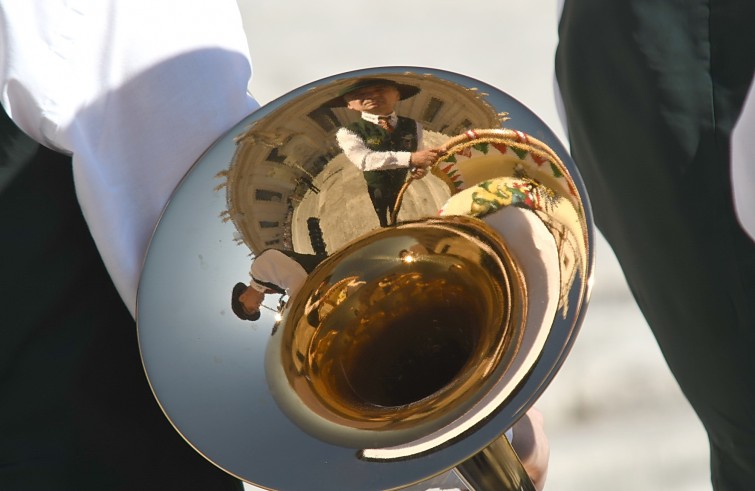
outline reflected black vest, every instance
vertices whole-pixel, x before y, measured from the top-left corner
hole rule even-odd
[[[348,125],[347,128],[362,138],[368,148],[374,151],[402,151],[413,152],[417,150],[418,146],[417,125],[415,121],[409,118],[399,116],[397,124],[393,131],[389,132],[378,125],[362,119]],[[396,182],[403,182],[409,169],[402,168],[400,169],[393,169],[369,171],[364,171],[364,177],[369,187],[381,188]]]

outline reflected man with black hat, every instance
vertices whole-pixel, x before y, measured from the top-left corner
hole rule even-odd
[[[357,81],[345,89],[329,105],[333,107],[342,106],[361,112],[361,119],[338,130],[336,136],[339,145],[351,162],[363,171],[369,195],[381,226],[388,227],[388,217],[392,212],[401,187],[410,171],[415,178],[425,177],[429,166],[433,164],[442,153],[440,148],[422,149],[422,127],[418,122],[406,117],[397,116],[394,109],[397,102],[414,96],[420,89],[414,86],[380,78],[366,78]]]
[[[257,321],[260,316],[260,307],[265,298],[265,294],[274,294],[287,295],[291,298],[295,296],[308,276],[326,256],[299,253],[274,249],[267,249],[258,254],[252,264],[250,272],[251,279],[248,285],[240,282],[235,285],[232,291],[231,303],[234,314],[242,320]]]

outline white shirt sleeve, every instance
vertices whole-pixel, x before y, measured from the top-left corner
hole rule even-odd
[[[368,148],[363,139],[358,135],[346,128],[341,128],[336,132],[336,137],[339,145],[348,159],[358,168],[362,171],[382,170],[409,167],[411,152],[405,151],[374,151]],[[423,144],[422,137],[422,127],[420,123],[416,123],[417,125],[418,149],[421,149]]]
[[[750,88],[746,102],[732,135],[731,161],[731,176],[736,212],[740,223],[746,232],[755,240],[755,141],[753,137],[755,133],[755,82]]]
[[[151,233],[169,197],[184,174],[212,142],[259,105],[246,93],[251,71],[247,42],[235,0],[163,0],[156,2],[149,0],[0,0],[0,31],[5,36],[0,46],[0,100],[11,118],[38,142],[73,155],[73,170],[78,199],[102,258],[128,308],[134,313],[136,292],[142,265]]]
[[[286,291],[289,296],[293,297],[299,290],[308,276],[305,270],[298,262],[276,249],[267,249],[255,258],[251,267],[250,274],[253,280],[249,286],[259,291],[264,292],[268,289],[263,285],[256,282],[259,281],[272,284]]]

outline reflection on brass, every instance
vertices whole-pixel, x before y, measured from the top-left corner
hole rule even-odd
[[[505,436],[501,436],[482,451],[456,467],[457,471],[474,490],[535,491],[535,487],[529,478],[511,445]]]
[[[457,74],[422,68],[365,69],[316,82],[257,110],[207,152],[174,196],[151,247],[140,294],[161,296],[161,302],[141,302],[138,316],[147,372],[165,412],[190,443],[221,468],[266,489],[396,489],[459,465],[459,471],[483,490],[526,489],[527,479],[514,455],[498,452],[500,435],[534,403],[560,367],[576,335],[589,294],[593,258],[591,213],[579,176],[553,133],[515,99],[481,82]],[[445,149],[430,173],[405,185],[385,224],[380,223],[366,173],[345,152],[336,135],[360,122],[360,113],[345,103],[344,94],[374,78],[387,80],[400,90],[394,109],[402,127],[403,150]],[[280,321],[265,311],[253,324],[228,315],[227,290],[251,269],[260,253],[269,248],[327,257],[278,309]],[[385,134],[371,133],[366,140],[376,148],[385,142]],[[171,383],[193,374],[190,392]],[[180,277],[176,289],[164,289],[164,277]],[[202,268],[187,267],[195,257],[202,257]],[[222,238],[196,232],[222,229]],[[154,270],[159,262],[179,271]],[[164,305],[188,305],[193,308],[165,309]]]
[[[458,217],[407,223],[369,234],[333,254],[315,270],[284,315],[283,326],[273,338],[268,351],[269,381],[280,404],[301,427],[323,439],[344,445],[393,445],[410,441],[457,418],[495,383],[515,354],[522,334],[527,298],[523,278],[506,246],[492,229],[473,218]],[[301,410],[304,404],[313,414]]]
[[[527,208],[538,214],[551,231],[558,245],[562,271],[561,306],[563,316],[567,313],[569,292],[577,276],[584,282],[587,274],[588,254],[588,227],[582,202],[569,171],[555,152],[543,142],[518,130],[500,128],[469,130],[448,140],[444,146],[444,153],[433,166],[433,172],[444,179],[453,194],[440,210],[441,215],[464,215],[482,218],[505,206],[518,206]],[[398,195],[391,221],[395,224],[403,201],[403,197],[414,179],[409,178],[403,186]],[[511,191],[523,198],[518,199]]]
[[[577,282],[576,306],[583,305],[590,259],[589,228],[581,196],[565,164],[547,144],[521,131],[499,127],[517,122],[487,102],[487,94],[432,75],[393,73],[386,76],[345,78],[313,89],[257,120],[236,138],[237,150],[230,168],[217,176],[226,180],[228,209],[222,217],[235,223],[237,238],[255,255],[270,247],[329,256],[283,309],[283,319],[276,321],[266,355],[266,375],[273,397],[286,414],[306,432],[326,442],[359,449],[363,458],[391,461],[443,447],[495,413],[510,389],[508,380],[522,380],[538,358],[536,353],[517,354],[526,329],[539,329],[540,334],[528,334],[527,349],[541,349],[550,329],[524,325],[529,297],[518,259],[510,254],[502,231],[486,226],[481,220],[508,206],[524,207],[539,217],[551,233],[557,249],[560,284],[557,303],[564,320],[569,315],[570,293]],[[356,134],[370,148],[388,152],[438,148],[439,157],[428,175],[410,174],[405,168],[364,172],[364,155],[347,147]],[[392,119],[364,123],[357,110],[373,95],[394,114]],[[521,466],[504,456],[499,468],[517,470],[512,476],[522,475]],[[516,375],[503,376],[515,359]]]
[[[454,192],[492,177],[523,175],[532,174],[534,178],[559,190],[574,202],[577,209],[582,209],[574,185],[565,166],[557,154],[544,143],[518,130],[499,128],[478,129],[468,130],[447,140],[443,146],[444,153],[433,166],[435,173],[441,176]],[[398,198],[391,223],[395,223],[406,190],[414,179],[409,179],[404,185]],[[472,158],[472,150],[477,150],[484,156],[495,157],[484,162]],[[536,166],[525,170],[528,155]],[[463,173],[460,169],[461,165],[460,159],[464,164]]]
[[[331,100],[363,77],[348,77],[313,88],[303,97],[295,98],[259,120],[235,138],[237,150],[229,169],[217,176],[226,190],[227,209],[222,218],[233,222],[238,232],[237,240],[244,243],[254,254],[271,247],[313,253],[306,224],[310,217],[318,218],[328,253],[332,253],[348,242],[379,226],[362,172],[347,158],[336,139],[338,130],[361,119],[359,113],[344,106],[335,107]],[[502,117],[485,99],[485,94],[433,75],[412,73],[392,73],[382,77],[404,85],[422,88],[417,94],[398,102],[395,109],[398,114],[422,124],[424,147],[442,146],[450,137],[472,128],[499,126]],[[401,220],[408,220],[434,216],[451,193],[440,177],[431,175],[418,182],[405,198]]]

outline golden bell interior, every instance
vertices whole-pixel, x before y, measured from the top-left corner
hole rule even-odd
[[[506,247],[496,233],[479,220],[463,217],[408,223],[369,234],[332,255],[313,272],[288,310],[268,349],[269,382],[275,394],[294,392],[277,400],[303,429],[334,443],[361,447],[367,444],[397,445],[435,430],[467,411],[504,371],[516,352],[523,330],[526,297],[524,280]],[[369,432],[329,431],[322,420],[341,427]],[[275,366],[283,367],[284,378]],[[303,403],[313,414],[302,410]]]

